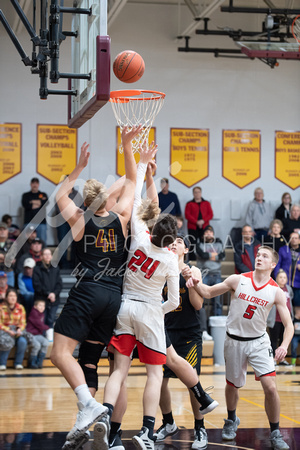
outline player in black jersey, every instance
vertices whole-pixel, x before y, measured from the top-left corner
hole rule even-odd
[[[200,373],[202,350],[202,332],[200,331],[199,312],[203,304],[203,299],[199,294],[195,288],[189,289],[186,286],[186,281],[193,275],[198,274],[197,278],[201,281],[201,273],[199,269],[195,267],[190,267],[184,263],[184,259],[189,250],[189,240],[182,234],[178,234],[176,240],[170,247],[178,256],[178,261],[180,273],[180,303],[178,307],[165,316],[165,323],[167,346],[167,362],[164,368],[164,377],[162,385],[160,404],[163,416],[163,424],[157,431],[155,435],[157,442],[161,442],[168,436],[175,434],[178,429],[173,418],[171,406],[171,395],[168,386],[169,378],[180,378],[186,385],[189,389],[190,399],[195,419],[193,449],[205,449],[208,443],[207,434],[204,425],[204,420],[203,415],[209,413],[218,406],[218,403],[211,398],[203,389],[199,381],[198,377]],[[183,357],[194,369],[194,375],[197,381],[193,381],[192,376],[187,380],[181,376],[180,366],[185,367],[182,361]],[[173,362],[172,355],[180,355],[177,364]],[[163,296],[166,301],[168,294],[168,290],[165,286]],[[199,411],[199,402],[201,405]]]
[[[51,361],[61,372],[74,391],[77,396],[79,410],[75,425],[66,437],[68,441],[80,439],[91,425],[107,413],[107,409],[93,398],[87,386],[83,370],[72,355],[78,343],[89,339],[88,345],[94,345],[94,352],[100,357],[105,345],[109,342],[121,301],[121,293],[122,277],[120,273],[123,262],[123,251],[127,229],[127,225],[132,209],[136,180],[136,164],[132,151],[131,140],[140,133],[141,126],[133,127],[130,131],[125,127],[122,133],[122,143],[124,151],[126,179],[119,200],[109,213],[106,208],[106,204],[108,196],[105,186],[96,180],[88,180],[84,187],[84,201],[87,208],[86,212],[77,207],[73,201],[68,196],[82,170],[87,166],[90,154],[88,150],[89,145],[84,143],[81,148],[81,153],[77,166],[69,176],[62,184],[56,196],[57,203],[64,219],[69,223],[76,246],[76,254],[78,261],[76,269],[77,282],[71,290],[66,304],[55,325],[54,341],[51,356]]]

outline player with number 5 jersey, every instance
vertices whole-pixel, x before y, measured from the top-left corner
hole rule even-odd
[[[226,324],[226,335],[224,349],[226,372],[226,383],[225,393],[228,415],[222,430],[222,439],[231,440],[235,438],[237,429],[240,421],[236,414],[236,410],[239,397],[239,389],[245,385],[247,372],[247,364],[251,365],[255,373],[256,380],[260,380],[265,396],[265,408],[270,426],[270,440],[272,448],[279,450],[289,449],[289,445],[284,441],[279,429],[280,402],[275,380],[276,375],[272,350],[270,340],[266,330],[267,317],[271,308],[275,304],[285,329],[281,345],[275,350],[275,360],[281,362],[285,357],[293,335],[293,326],[289,310],[286,305],[286,299],[283,292],[270,276],[279,260],[277,252],[270,247],[261,246],[258,250],[255,260],[255,271],[238,275],[231,275],[223,282],[211,287],[203,285],[199,285],[200,294],[207,299],[231,291],[231,300],[229,312]],[[197,283],[196,279],[188,279],[187,286]]]

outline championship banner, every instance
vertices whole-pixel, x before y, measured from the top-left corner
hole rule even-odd
[[[19,123],[5,123],[0,125],[0,184],[1,184],[10,179],[21,172],[21,158],[22,136],[22,125]]]
[[[222,176],[233,184],[242,189],[260,177],[261,134],[259,130],[223,130],[222,149]]]
[[[120,176],[121,177],[125,175],[125,169],[124,152],[120,153],[119,148],[121,144],[121,136],[120,127],[117,126],[116,129],[117,136],[116,161],[116,174]],[[153,140],[156,144],[156,129],[157,128],[153,127],[150,129],[148,141],[149,145]],[[136,163],[138,163],[140,159],[140,155],[137,151],[134,155]]]
[[[62,176],[70,174],[76,166],[77,160],[77,129],[72,129],[65,125],[55,125],[37,124],[37,173],[38,173],[53,183],[58,184],[61,180]]]
[[[170,133],[170,172],[171,176],[179,181],[186,186],[190,187],[208,177],[209,153],[209,130],[205,129],[193,129],[171,128]]]
[[[275,131],[275,178],[283,183],[293,190],[298,188],[300,185],[300,131]]]

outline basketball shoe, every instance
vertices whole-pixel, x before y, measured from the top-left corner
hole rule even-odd
[[[240,420],[237,416],[235,420],[236,421],[233,421],[229,419],[224,419],[225,424],[224,425],[222,431],[222,439],[225,440],[232,440],[236,437],[236,433],[239,423],[240,425]]]
[[[138,450],[154,450],[154,440],[149,438],[148,435],[149,431],[148,428],[147,428],[143,426],[138,434],[132,438],[133,443]]]
[[[201,405],[199,409],[200,413],[203,415],[204,415],[214,410],[219,404],[218,402],[214,400],[206,393],[200,397],[200,401]]]
[[[173,424],[166,423],[161,425],[153,436],[155,440],[155,442],[163,442],[166,437],[174,435],[178,431],[178,427],[176,425],[175,421],[173,421]]]
[[[104,407],[103,405],[99,403],[93,398],[88,401],[88,402],[85,406],[80,402],[78,402],[78,406],[79,412],[78,410],[76,422],[74,426],[67,436],[67,440],[72,440],[77,437],[85,433],[90,427],[94,423],[102,418],[108,412],[108,408]]]
[[[109,446],[110,423],[110,419],[108,415],[105,415],[95,424],[94,429],[94,440],[92,444],[92,450],[108,450]]]
[[[89,441],[90,436],[90,432],[88,431],[87,430],[84,434],[80,435],[75,438],[71,440],[67,440],[64,445],[63,444],[62,450],[80,450],[85,443]]]
[[[109,442],[109,449],[118,450],[125,450],[125,446],[124,448],[121,438],[122,432],[122,430],[118,430],[118,432],[114,435],[112,436],[110,433]]]
[[[277,429],[270,433],[270,439],[272,448],[276,450],[287,450],[290,448],[288,444],[284,441],[279,429]]]
[[[203,428],[198,429],[200,430],[194,430],[194,437],[195,437],[194,441],[192,445],[192,449],[198,450],[199,449],[206,449],[208,444],[208,439],[206,430]]]

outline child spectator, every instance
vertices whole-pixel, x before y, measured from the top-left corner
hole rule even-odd
[[[33,307],[28,317],[28,323],[27,321],[26,331],[32,334],[34,338],[31,344],[32,345],[28,363],[28,368],[42,368],[44,359],[46,355],[49,342],[44,335],[45,331],[49,329],[49,326],[45,324],[45,300],[35,300]]]
[[[12,223],[12,216],[8,215],[10,214],[6,214],[2,216],[2,222],[6,223],[8,228],[8,239],[13,242],[16,240],[20,233],[20,229],[17,225]]]
[[[15,289],[7,289],[4,302],[0,309],[0,371],[6,370],[7,359],[12,348],[16,345],[16,352],[14,364],[15,369],[24,369],[22,364],[27,345],[27,339],[22,334],[26,326],[26,316],[24,307],[17,302],[17,293]]]

